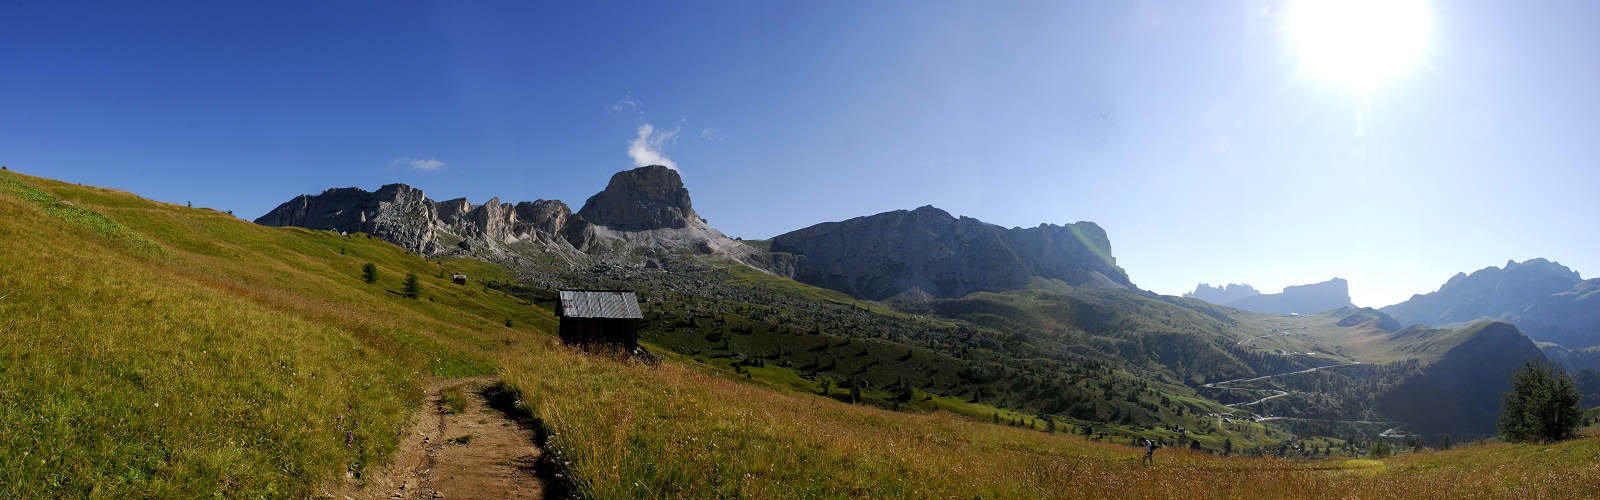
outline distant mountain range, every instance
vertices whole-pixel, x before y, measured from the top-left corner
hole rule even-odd
[[[1499,320],[1511,322],[1534,340],[1557,343],[1572,349],[1600,345],[1600,279],[1583,280],[1579,273],[1555,262],[1540,257],[1522,262],[1508,261],[1504,267],[1487,267],[1469,274],[1459,272],[1433,293],[1413,295],[1408,301],[1381,308],[1403,324],[1423,324],[1438,327],[1456,327],[1484,320]]]
[[[1280,294],[1261,294],[1252,287],[1244,284],[1230,284],[1225,287],[1213,287],[1207,284],[1199,284],[1194,292],[1184,294],[1184,297],[1195,298],[1217,304],[1259,313],[1280,315],[1295,314],[1307,315],[1347,307],[1353,307],[1348,292],[1348,282],[1340,277],[1325,282],[1285,287]]]

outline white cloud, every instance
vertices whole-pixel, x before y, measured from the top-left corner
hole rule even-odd
[[[709,141],[721,141],[726,139],[727,135],[723,132],[713,128],[704,128],[698,135],[699,139]]]
[[[662,153],[662,147],[667,144],[675,144],[681,126],[669,131],[655,131],[653,125],[647,123],[639,127],[636,138],[629,142],[628,154],[633,160],[635,166],[660,165],[677,170],[676,164]]]
[[[408,166],[415,170],[424,170],[429,171],[438,170],[448,164],[431,157],[426,159],[403,157],[399,157],[391,162],[391,166]]]
[[[626,93],[624,97],[611,105],[608,109],[612,112],[618,112],[628,108],[639,108],[639,103],[631,97],[631,91]]]

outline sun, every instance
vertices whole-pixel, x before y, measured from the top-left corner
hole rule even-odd
[[[1293,49],[1299,58],[1304,72],[1311,77],[1362,92],[1369,91],[1383,83],[1407,73],[1422,62],[1430,29],[1429,11],[1422,0],[1297,0],[1288,14],[1288,30]]]

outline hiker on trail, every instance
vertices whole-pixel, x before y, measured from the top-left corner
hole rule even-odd
[[[1153,452],[1155,448],[1155,443],[1149,439],[1145,437],[1144,442],[1146,452],[1144,456],[1141,460],[1141,463],[1146,464],[1153,464]]]

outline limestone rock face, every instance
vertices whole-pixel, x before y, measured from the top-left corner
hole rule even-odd
[[[1091,221],[1060,226],[1047,223],[1033,228],[1005,228],[966,217],[957,218],[929,205],[911,211],[902,210],[812,226],[773,238],[772,250],[796,255],[793,277],[800,281],[872,300],[884,299],[916,288],[937,297],[958,297],[975,291],[1016,289],[1027,285],[1032,278],[1058,279],[1072,285],[1133,288],[1124,271],[1115,265],[1106,233]]]
[[[426,254],[438,251],[433,232],[439,219],[436,206],[424,196],[422,191],[403,184],[390,184],[382,187],[375,193],[356,188],[329,189],[318,195],[301,195],[269,212],[256,220],[258,224],[273,226],[289,226],[349,232],[364,232],[420,254]]]
[[[690,254],[726,256],[764,270],[787,274],[793,260],[782,256],[771,256],[713,230],[693,210],[689,194],[676,170],[651,165],[615,174],[605,190],[591,197],[579,213],[573,213],[565,203],[551,199],[506,204],[495,198],[475,206],[463,198],[437,202],[427,199],[420,189],[394,183],[372,193],[358,188],[329,189],[320,194],[299,196],[257,219],[257,224],[367,233],[424,256],[470,255],[507,260],[538,257],[540,253],[557,253],[573,264],[596,260],[626,263],[658,258],[666,254]]]
[[[578,213],[588,222],[619,230],[642,230],[676,228],[683,228],[699,218],[693,210],[689,195],[677,171],[663,166],[653,165],[620,172],[614,175],[605,190],[590,197]]]

